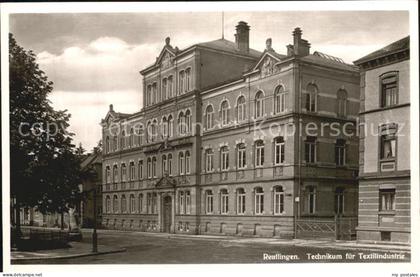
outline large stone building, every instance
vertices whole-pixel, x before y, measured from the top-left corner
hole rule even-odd
[[[359,66],[361,71],[361,97],[360,122],[362,126],[360,136],[360,173],[359,196],[359,218],[357,232],[358,240],[383,241],[410,243],[410,118],[409,37],[406,37],[366,56],[356,61],[355,64]]]
[[[154,64],[142,70],[144,107],[136,114],[115,113],[112,106],[102,122],[104,147],[103,172],[103,224],[105,228],[136,229],[146,231],[200,234],[228,234],[285,237],[293,236],[295,218],[333,218],[337,215],[348,217],[357,217],[358,138],[355,134],[357,117],[359,110],[359,72],[357,67],[345,63],[340,59],[316,51],[310,54],[310,44],[302,38],[302,31],[297,27],[293,33],[293,44],[287,46],[287,54],[279,54],[272,48],[271,39],[267,39],[266,49],[262,52],[251,49],[249,43],[250,27],[243,21],[236,26],[235,42],[223,39],[197,44],[182,50],[171,46],[169,37]]]

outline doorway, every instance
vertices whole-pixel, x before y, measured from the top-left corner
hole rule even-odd
[[[171,224],[172,218],[172,204],[171,197],[169,196],[165,196],[163,202],[163,232],[170,233]]]

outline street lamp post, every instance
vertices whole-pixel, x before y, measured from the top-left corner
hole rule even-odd
[[[94,221],[93,226],[92,243],[92,251],[93,253],[97,253],[98,252],[97,239],[98,239],[97,234],[97,220],[96,195],[96,185],[93,189],[93,195],[94,213]]]

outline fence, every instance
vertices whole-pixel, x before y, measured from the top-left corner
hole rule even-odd
[[[356,238],[357,217],[345,217],[337,216],[333,218],[300,218],[295,220],[295,226],[296,238],[328,239],[337,240],[351,240]]]

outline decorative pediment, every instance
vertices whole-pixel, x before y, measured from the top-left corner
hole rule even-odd
[[[166,173],[165,176],[164,176],[156,183],[156,187],[162,188],[169,187],[167,188],[172,188],[176,186],[176,182],[177,183],[175,178],[171,177]]]
[[[274,65],[281,60],[275,56],[268,51],[266,51],[261,58],[257,64],[254,68],[254,70],[256,70],[260,71],[261,77],[264,77],[269,76],[273,74],[278,73],[279,70],[278,67]]]
[[[160,66],[163,69],[173,66],[176,49],[172,48],[172,47],[170,44],[170,39],[168,36],[165,41],[167,43],[166,44],[162,50],[156,61],[156,66]]]

